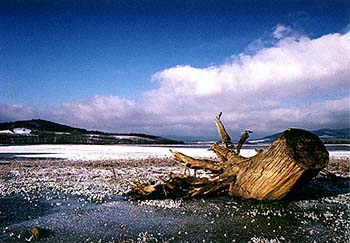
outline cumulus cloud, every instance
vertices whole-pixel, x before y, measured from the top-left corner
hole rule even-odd
[[[88,100],[78,101],[69,103],[69,102],[64,103],[57,109],[53,112],[52,116],[58,121],[90,129],[102,129],[106,130],[111,129],[117,130],[118,128],[123,129],[127,128],[128,124],[133,124],[127,122],[134,118],[136,113],[135,108],[135,102],[115,96],[95,96]]]
[[[349,72],[349,61],[350,47],[348,43],[350,40],[350,33],[343,35],[336,34],[323,36],[314,40],[304,37],[297,40],[289,39],[283,39],[274,47],[264,49],[254,55],[249,55],[241,54],[235,57],[231,63],[205,68],[197,68],[189,66],[177,66],[164,70],[153,75],[153,79],[159,81],[161,85],[161,89],[150,92],[157,93],[161,93],[168,90],[175,97],[192,96],[199,98],[204,97],[210,97],[218,95],[230,95],[234,99],[243,95],[258,96],[265,99],[268,96],[278,97],[283,99],[287,96],[304,96],[317,91],[328,91],[331,89],[342,87],[347,87]]]
[[[179,65],[155,73],[152,77],[153,82],[158,82],[159,88],[146,91],[138,102],[115,96],[95,96],[87,100],[64,103],[48,115],[56,121],[90,129],[119,132],[141,132],[160,135],[197,136],[216,137],[216,130],[213,119],[220,110],[224,112],[223,121],[233,137],[238,136],[242,130],[248,128],[256,132],[256,136],[281,131],[289,127],[298,127],[312,129],[327,127],[333,128],[348,127],[350,114],[349,105],[350,49],[350,32],[343,34],[329,34],[313,39],[303,36],[290,35],[292,31],[289,26],[278,25],[272,35],[279,40],[272,46],[263,48],[253,54],[242,53],[235,55],[227,62],[221,65],[199,68],[188,65]],[[0,118],[13,120],[33,116],[32,108],[18,106],[0,106]],[[12,114],[21,114],[16,117]]]
[[[319,102],[306,103],[299,106],[286,107],[277,107],[270,109],[261,110],[247,115],[248,120],[247,125],[256,128],[259,132],[268,133],[274,130],[277,131],[281,131],[289,127],[295,127],[309,129],[313,130],[323,128],[344,128],[349,127],[350,117],[350,102],[349,98],[339,98],[341,99],[326,100]]]

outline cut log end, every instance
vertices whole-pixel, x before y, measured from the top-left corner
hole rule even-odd
[[[288,145],[288,149],[290,153],[299,166],[306,169],[310,169],[321,170],[327,166],[329,161],[329,154],[324,145],[317,135],[307,131],[299,129],[294,129],[290,128],[282,134],[281,139],[285,139],[286,144]]]

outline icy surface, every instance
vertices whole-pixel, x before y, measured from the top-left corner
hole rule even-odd
[[[33,158],[59,158],[73,160],[95,160],[118,159],[137,159],[153,157],[163,158],[171,156],[170,149],[185,153],[188,155],[198,157],[215,157],[214,153],[206,148],[195,148],[180,146],[149,146],[127,145],[30,145],[26,146],[0,146],[0,153],[12,153],[16,155],[16,157]],[[251,151],[243,151],[248,154],[254,152],[253,150]]]
[[[14,157],[33,158],[53,158],[75,160],[93,160],[120,159],[139,159],[152,157],[163,158],[170,157],[171,155],[169,149],[184,153],[192,157],[205,158],[215,157],[215,154],[209,150],[209,147],[197,146],[170,146],[166,145],[162,146],[152,146],[130,145],[28,145],[26,146],[0,146],[0,155],[12,153]],[[341,150],[339,151],[330,151],[330,158],[335,159],[350,159],[350,150]],[[243,148],[241,151],[241,155],[247,157],[253,156],[257,152],[252,148]]]

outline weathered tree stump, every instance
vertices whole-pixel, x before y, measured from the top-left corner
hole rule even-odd
[[[211,149],[216,153],[218,160],[216,161],[196,159],[178,152],[171,151],[175,159],[184,166],[185,171],[184,174],[179,174],[169,173],[167,180],[159,177],[160,183],[155,185],[146,185],[133,183],[130,191],[125,194],[132,198],[164,198],[168,197],[173,198],[181,197],[186,198],[205,196],[216,193],[220,194],[227,193],[231,196],[261,200],[278,200],[284,198],[293,188],[303,186],[316,175],[321,170],[327,166],[329,159],[329,155],[324,145],[318,136],[307,131],[299,129],[288,129],[266,149],[262,151],[258,151],[255,156],[247,158],[239,155],[240,149],[248,137],[250,131],[246,130],[243,134],[237,146],[233,144],[220,119],[221,111],[215,120],[219,135],[222,140],[222,145],[216,144],[211,144]],[[188,169],[203,169],[213,173],[212,178],[196,178],[185,173]]]

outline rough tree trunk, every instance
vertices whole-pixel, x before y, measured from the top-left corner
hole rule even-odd
[[[130,191],[125,194],[132,198],[176,198],[181,197],[188,198],[201,196],[205,196],[216,193],[220,194],[227,193],[232,196],[262,200],[279,200],[286,196],[294,187],[303,186],[316,175],[321,170],[327,166],[329,159],[328,153],[319,137],[307,131],[299,129],[288,129],[266,149],[262,151],[258,151],[255,156],[247,158],[239,155],[240,148],[249,135],[248,129],[243,134],[238,145],[234,146],[220,119],[221,111],[215,120],[219,135],[222,140],[222,145],[215,144],[211,145],[211,149],[216,153],[218,160],[216,161],[196,159],[178,152],[171,151],[175,160],[184,166],[184,174],[175,174],[170,172],[167,179],[159,178],[160,183],[153,185],[148,185],[133,183]],[[197,170],[203,169],[213,173],[212,178],[198,178],[185,173],[191,169]]]

